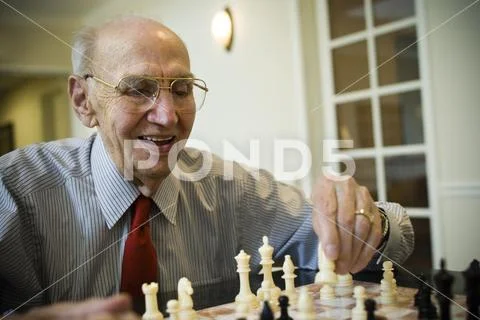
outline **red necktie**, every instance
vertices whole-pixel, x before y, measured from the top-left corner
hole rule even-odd
[[[122,267],[121,284],[120,291],[129,293],[133,297],[138,297],[143,295],[141,288],[143,283],[149,283],[153,281],[157,282],[157,257],[150,233],[150,227],[148,222],[152,200],[141,195],[134,203],[134,211],[128,237],[125,243],[124,253]]]

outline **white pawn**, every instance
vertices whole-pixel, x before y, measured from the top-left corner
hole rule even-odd
[[[267,236],[263,236],[263,246],[258,249],[261,256],[260,264],[262,265],[262,269],[264,277],[263,279],[268,283],[269,287],[267,288],[262,287],[257,290],[257,296],[260,301],[264,301],[265,300],[263,296],[266,290],[270,290],[270,297],[276,297],[280,296],[281,292],[280,288],[275,286],[273,279],[272,270],[272,266],[274,262],[272,259],[274,248],[269,245],[268,238]]]
[[[397,285],[396,280],[394,277],[394,275],[393,270],[394,270],[392,262],[387,260],[388,261],[384,261],[382,265],[384,272],[385,272],[389,273],[387,277],[391,278],[391,282],[393,291],[394,291],[395,295],[397,294]]]
[[[247,319],[248,316],[250,311],[250,306],[248,302],[239,302],[237,303],[236,304],[236,312],[235,319]]]
[[[382,266],[384,271],[383,275],[383,279],[381,281],[380,290],[381,288],[380,302],[385,305],[393,304],[396,302],[397,292],[396,280],[394,278],[393,269],[393,265],[391,261],[385,261]]]
[[[328,284],[324,284],[320,290],[320,301],[322,302],[326,302],[331,301],[335,299],[335,292],[333,288]]]
[[[239,294],[235,298],[235,302],[238,304],[246,304],[250,309],[257,308],[259,305],[257,298],[252,292],[250,288],[249,275],[250,269],[249,267],[250,255],[246,254],[242,249],[239,254],[234,258],[237,262],[237,271],[239,274],[240,283],[240,287]]]
[[[261,284],[261,289],[263,293],[262,295],[263,297],[263,301],[268,301],[270,307],[274,313],[278,311],[279,310],[278,303],[278,299],[280,295],[276,290],[270,290],[271,286],[268,280],[264,280]]]
[[[169,300],[167,303],[167,307],[166,312],[170,315],[169,318],[171,320],[178,320],[179,305],[178,300],[172,299],[174,300]]]
[[[191,297],[193,293],[193,289],[190,281],[184,277],[179,280],[178,285],[178,299],[179,309],[178,316],[179,320],[193,320],[197,319],[197,315],[193,307],[193,301]]]
[[[355,286],[354,290],[354,297],[356,300],[356,305],[352,310],[352,320],[365,320],[367,319],[367,315],[364,304],[366,296],[365,289],[364,287],[360,286]]]
[[[291,255],[285,255],[285,260],[282,268],[284,273],[282,277],[285,281],[285,289],[283,293],[289,298],[289,304],[292,306],[296,306],[297,300],[297,294],[294,283],[294,279],[297,277],[294,273],[295,268],[290,256]]]
[[[154,282],[149,283],[151,284],[143,283],[142,287],[142,291],[145,296],[145,312],[142,317],[142,320],[164,320],[162,313],[159,312],[157,298],[158,284]]]
[[[309,292],[307,287],[303,286],[300,290],[300,292],[297,304],[297,320],[312,320],[316,319],[316,314],[313,299]]]
[[[332,260],[327,259],[323,251],[321,244],[319,242],[318,249],[318,263],[319,271],[316,275],[315,280],[316,283],[324,283],[334,285],[337,281],[337,276],[335,272],[335,264]]]
[[[337,275],[337,282],[335,288],[335,292],[337,296],[351,296],[353,292],[353,279],[351,273],[346,273],[348,274],[341,275]]]

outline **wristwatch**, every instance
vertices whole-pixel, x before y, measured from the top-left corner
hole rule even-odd
[[[382,239],[380,244],[378,248],[378,250],[383,250],[383,249],[387,242],[389,235],[390,227],[390,223],[388,217],[385,212],[383,208],[377,207],[380,213],[381,218],[382,234]]]

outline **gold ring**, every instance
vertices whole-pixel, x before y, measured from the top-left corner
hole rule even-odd
[[[358,215],[363,216],[369,220],[370,224],[372,224],[374,219],[374,215],[370,214],[367,214],[364,209],[360,209],[360,210],[355,211],[355,215]]]

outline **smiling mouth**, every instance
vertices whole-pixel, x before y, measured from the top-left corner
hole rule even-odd
[[[166,137],[162,138],[158,137],[142,136],[140,136],[139,139],[141,140],[150,141],[154,143],[159,146],[168,145],[172,143],[174,141],[175,137],[175,136]]]

